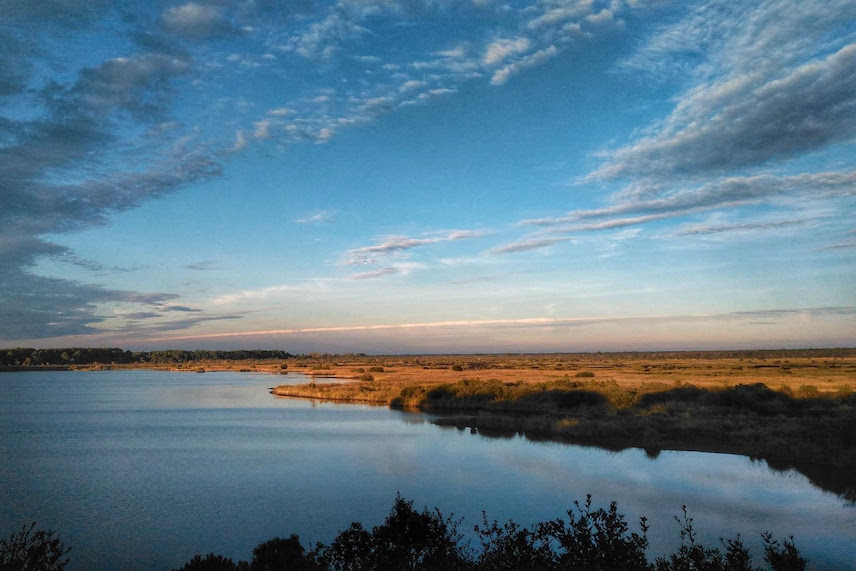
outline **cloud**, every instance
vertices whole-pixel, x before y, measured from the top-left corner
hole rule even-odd
[[[169,115],[175,81],[191,73],[190,58],[172,53],[147,52],[109,59],[74,71],[63,84],[58,80],[46,82],[35,76],[44,70],[21,65],[19,69],[28,74],[26,92],[6,92],[8,108],[28,108],[28,112],[0,118],[0,175],[3,196],[0,211],[0,270],[0,339],[29,339],[91,333],[111,315],[100,307],[106,304],[137,304],[143,314],[177,297],[173,294],[121,291],[66,279],[44,277],[33,273],[37,260],[46,257],[69,262],[95,270],[103,269],[44,239],[46,235],[73,232],[106,223],[109,214],[127,210],[189,184],[221,173],[216,152],[183,136],[180,130],[160,128],[173,122]],[[48,31],[35,25],[33,38]],[[40,25],[50,27],[51,20],[38,20]],[[138,137],[139,133],[151,133],[157,142],[146,136]]]
[[[166,311],[175,311],[189,313],[197,313],[203,310],[196,308],[191,308],[186,306],[178,305],[170,305],[163,308]]]
[[[184,268],[197,271],[205,271],[219,269],[219,265],[217,261],[211,260],[206,260],[194,263],[185,265]]]
[[[550,238],[535,238],[521,241],[502,246],[496,247],[488,251],[493,254],[500,254],[517,253],[545,248],[555,244],[569,241],[572,238],[566,237],[554,237]]]
[[[608,154],[606,162],[591,176],[606,179],[644,176],[667,177],[677,175],[719,174],[739,168],[763,165],[770,161],[785,159],[835,143],[851,139],[856,133],[856,44],[850,44],[830,55],[801,65],[780,77],[766,78],[752,72],[711,85],[701,85],[685,95],[671,115],[664,121],[655,134]]]
[[[345,255],[343,265],[368,265],[377,263],[380,258],[396,255],[415,248],[432,244],[479,238],[490,234],[481,230],[450,230],[418,238],[403,236],[386,236],[378,238],[374,245],[348,250]]]
[[[120,57],[107,60],[97,67],[82,70],[80,79],[70,93],[72,97],[63,101],[65,105],[71,103],[84,106],[92,113],[117,109],[127,111],[140,120],[151,120],[164,114],[171,94],[170,83],[174,78],[188,73],[190,63],[186,58],[160,53],[149,53],[128,57]]]
[[[561,2],[559,6],[555,6],[547,9],[539,16],[529,21],[527,25],[529,29],[538,29],[559,24],[563,24],[569,20],[574,19],[579,19],[588,15],[593,11],[593,0],[583,0],[572,2]]]
[[[369,32],[367,28],[363,27],[358,23],[369,13],[358,10],[354,11],[345,9],[344,4],[340,1],[332,8],[332,12],[323,20],[311,23],[305,31],[301,34],[290,37],[286,43],[281,45],[281,49],[295,52],[306,58],[327,58],[338,52],[340,43],[355,39]]]
[[[156,318],[162,317],[162,314],[154,312],[132,312],[130,313],[121,314],[122,318],[129,321],[135,321]]]
[[[234,153],[240,152],[247,148],[249,144],[244,134],[243,130],[240,129],[235,132],[235,139],[234,143],[229,150]]]
[[[530,49],[531,43],[529,39],[525,37],[519,37],[511,39],[497,39],[488,46],[482,59],[484,65],[492,66],[502,62],[509,57],[528,51]]]
[[[177,297],[171,294],[143,294],[136,292],[110,290],[95,285],[83,284],[69,280],[43,277],[32,274],[19,267],[5,267],[0,278],[0,339],[37,339],[98,332],[94,325],[103,322],[107,317],[97,309],[100,303],[130,303],[152,307],[156,307]]]
[[[395,274],[399,273],[399,269],[395,267],[386,267],[375,270],[367,272],[360,273],[350,276],[350,279],[355,280],[360,280],[371,279],[388,275]]]
[[[840,243],[826,246],[820,249],[824,250],[828,250],[832,251],[839,250],[845,250],[856,249],[856,241],[852,242],[846,243]]]
[[[203,323],[222,321],[229,321],[245,318],[244,314],[225,314],[221,315],[203,315],[174,320],[163,321],[153,324],[147,324],[143,325],[134,323],[125,328],[133,332],[137,338],[143,335],[155,335],[173,331],[183,331]],[[112,332],[122,332],[121,328],[120,330]]]
[[[219,338],[324,333],[387,331],[415,329],[454,329],[480,327],[503,328],[518,328],[572,326],[576,327],[606,323],[667,323],[692,321],[701,322],[715,320],[744,321],[748,318],[758,318],[783,319],[796,316],[801,317],[848,316],[856,314],[856,306],[831,306],[826,307],[780,308],[710,314],[666,315],[597,316],[583,317],[540,317],[476,320],[458,320],[386,324],[374,324],[283,329],[255,331],[237,331],[167,337],[149,341],[173,341],[195,339],[215,339]]]
[[[224,35],[236,31],[224,15],[222,9],[211,5],[204,5],[192,2],[168,9],[161,14],[161,22],[168,31],[185,37],[189,39],[201,39]]]
[[[326,210],[322,210],[315,213],[307,217],[293,220],[295,223],[302,224],[318,224],[322,223],[327,224],[333,223],[335,220],[332,214]]]
[[[824,219],[826,217],[812,217],[810,218],[805,218],[782,220],[747,222],[743,222],[727,224],[695,224],[684,227],[675,232],[672,236],[692,236],[741,232],[754,232],[760,230],[775,230],[797,226],[801,226]]]
[[[792,197],[812,199],[821,199],[856,195],[856,171],[831,171],[785,176],[779,176],[767,173],[750,176],[736,176],[719,179],[696,187],[677,190],[665,196],[643,199],[631,198],[608,208],[572,211],[561,217],[522,220],[520,224],[542,226],[554,226],[577,222],[588,219],[599,219],[630,215],[661,215],[665,217],[674,217],[710,209],[768,202],[784,197]]]
[[[524,70],[542,63],[559,53],[559,49],[552,45],[546,48],[524,57],[496,71],[493,75],[491,81],[492,85],[500,85],[505,83],[514,75]]]
[[[252,123],[255,128],[252,136],[257,139],[267,139],[271,137],[271,130],[270,132],[271,124],[269,120],[263,120]]]

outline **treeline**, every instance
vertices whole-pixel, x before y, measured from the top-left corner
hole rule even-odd
[[[15,348],[13,349],[0,349],[0,367],[69,366],[73,365],[110,364],[134,364],[141,363],[164,364],[177,364],[216,360],[252,360],[285,359],[292,357],[290,353],[280,350],[239,350],[221,351],[199,350],[167,350],[143,352],[133,352],[116,348],[63,348],[49,349]]]
[[[632,532],[613,501],[608,509],[592,509],[590,495],[586,502],[567,512],[567,517],[540,523],[527,528],[510,521],[504,524],[484,520],[483,525],[474,527],[480,545],[474,550],[458,531],[460,520],[444,517],[439,510],[414,510],[413,503],[398,497],[384,523],[368,530],[356,521],[329,544],[319,543],[307,551],[296,535],[266,541],[255,547],[251,562],[233,560],[216,554],[198,555],[176,571],[379,571],[406,570],[490,571],[511,570],[543,571],[576,570],[675,571],[750,571],[764,568],[752,566],[752,556],[739,537],[721,541],[721,547],[707,547],[697,542],[692,520],[684,509],[679,521],[682,546],[672,554],[649,561],[646,554],[648,524],[645,518],[640,519],[639,533]],[[791,539],[780,543],[768,533],[763,534],[765,567],[776,571],[796,571],[805,569],[806,563]]]

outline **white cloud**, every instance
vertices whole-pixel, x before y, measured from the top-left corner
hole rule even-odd
[[[856,133],[856,44],[850,44],[827,56],[807,62],[774,78],[753,70],[717,82],[700,84],[683,95],[671,115],[654,129],[655,133],[606,155],[606,162],[592,174],[596,178],[623,178],[643,176],[670,177],[677,175],[716,174],[739,168],[763,165],[769,161],[785,159],[838,142],[850,140]]]
[[[295,222],[301,224],[308,224],[331,223],[335,221],[333,214],[325,210],[321,210],[307,217],[293,220]]]
[[[588,219],[611,219],[619,216],[652,214],[673,217],[715,208],[740,206],[749,204],[766,203],[786,197],[816,200],[850,196],[856,196],[856,171],[833,171],[784,176],[766,173],[752,176],[739,176],[723,178],[698,186],[679,190],[664,196],[656,195],[650,198],[625,200],[607,208],[572,211],[561,217],[522,220],[520,224],[540,226],[555,226],[577,222]]]
[[[161,16],[161,20],[165,28],[174,33],[182,35],[192,39],[200,39],[224,34],[232,31],[232,27],[226,19],[220,9],[214,6],[198,4],[193,1],[186,4],[168,9]]]
[[[511,76],[529,68],[540,64],[554,56],[559,52],[555,46],[551,45],[546,48],[538,51],[508,65],[496,71],[493,75],[491,81],[492,85],[500,85],[506,83]]]
[[[377,263],[382,259],[389,256],[399,255],[415,248],[432,244],[479,238],[489,235],[487,231],[477,230],[452,230],[425,235],[419,238],[403,236],[385,236],[377,238],[374,245],[347,250],[342,263],[346,265],[369,265]]]
[[[532,238],[493,248],[487,252],[491,254],[500,254],[517,253],[541,249],[557,244],[571,241],[570,237],[560,236],[562,237],[540,238]]]
[[[270,128],[271,126],[270,122],[266,120],[262,120],[253,123],[255,129],[253,133],[254,138],[262,139],[266,139],[270,138],[271,134]]]
[[[539,16],[533,19],[528,22],[528,27],[534,29],[561,24],[572,19],[579,19],[588,15],[593,11],[593,0],[578,0],[580,1],[565,2],[561,5],[548,9]]]
[[[483,65],[492,66],[498,64],[510,57],[529,51],[532,42],[526,37],[518,37],[511,39],[498,39],[491,43],[487,48],[482,59]]]
[[[244,134],[243,130],[237,130],[235,133],[235,141],[230,150],[232,152],[239,152],[244,150],[248,146],[248,142]]]

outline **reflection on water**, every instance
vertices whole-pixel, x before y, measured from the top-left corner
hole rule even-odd
[[[491,519],[512,519],[523,524],[555,518],[589,492],[599,506],[615,499],[633,524],[643,514],[651,521],[651,555],[671,550],[680,542],[674,517],[686,503],[704,541],[717,545],[719,537],[741,533],[760,561],[760,533],[768,529],[780,537],[793,534],[801,551],[820,568],[846,568],[856,557],[856,510],[832,494],[821,492],[795,471],[777,472],[741,456],[663,452],[654,460],[638,449],[618,453],[513,437],[489,438],[463,430],[434,426],[430,416],[381,408],[273,398],[267,390],[274,385],[307,380],[293,376],[235,372],[198,374],[146,371],[15,373],[0,375],[0,532],[4,536],[30,520],[57,530],[73,548],[71,569],[171,569],[198,553],[216,552],[234,558],[249,558],[253,545],[277,535],[299,533],[304,542],[327,541],[356,519],[369,526],[383,521],[398,491],[420,506],[428,505],[465,518],[464,529],[480,521],[483,509]]]

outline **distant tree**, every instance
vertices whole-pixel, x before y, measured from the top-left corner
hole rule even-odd
[[[306,553],[296,534],[292,534],[289,538],[284,539],[278,537],[259,544],[253,551],[253,558],[249,567],[250,571],[321,571],[322,567],[316,563],[314,556]]]

